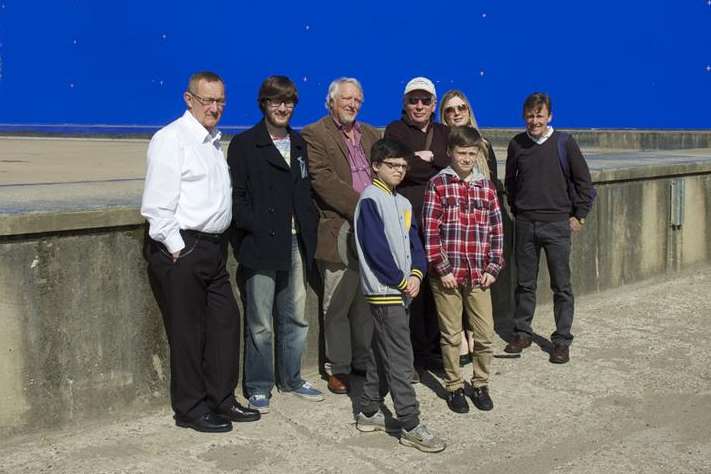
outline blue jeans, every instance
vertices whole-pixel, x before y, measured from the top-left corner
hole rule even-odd
[[[292,239],[291,266],[289,271],[272,271],[254,270],[240,267],[240,271],[244,272],[246,348],[244,370],[244,384],[247,397],[257,394],[269,396],[275,383],[274,374],[273,321],[276,321],[277,329],[276,341],[277,345],[276,362],[279,388],[284,391],[291,391],[300,387],[304,382],[301,376],[301,361],[305,346],[308,329],[308,324],[305,318],[306,282],[302,255],[299,247],[298,236],[294,235]]]

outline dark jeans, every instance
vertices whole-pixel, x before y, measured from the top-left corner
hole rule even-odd
[[[374,328],[370,353],[368,360],[366,380],[363,389],[361,404],[362,411],[370,413],[377,411],[386,394],[390,391],[396,414],[404,429],[410,430],[419,424],[419,406],[414,388],[411,383],[411,376],[413,369],[413,358],[409,335],[408,313],[405,307],[400,305],[370,305]]]
[[[531,324],[535,310],[537,281],[541,249],[545,250],[546,260],[550,277],[550,286],[554,296],[554,315],[557,329],[551,336],[551,341],[555,344],[570,345],[573,339],[571,332],[574,312],[574,299],[570,280],[571,276],[569,261],[571,244],[571,233],[568,220],[554,222],[532,221],[517,218],[515,224],[515,257],[517,265],[517,286],[515,291],[514,334],[519,333],[533,334]]]
[[[238,378],[240,337],[239,314],[226,267],[227,251],[225,239],[181,231],[186,246],[175,263],[162,244],[147,238],[144,252],[148,262],[148,272],[152,287],[163,317],[170,350],[170,389],[172,407],[177,417],[194,419],[220,407],[230,406],[235,402],[234,391]]]

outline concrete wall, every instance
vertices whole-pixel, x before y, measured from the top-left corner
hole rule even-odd
[[[0,349],[0,437],[106,416],[110,412],[167,403],[168,382],[167,349],[161,319],[148,284],[141,252],[143,224],[136,209],[107,209],[99,211],[66,213],[62,219],[53,214],[0,215]],[[576,294],[593,293],[707,261],[711,255],[711,210],[708,204],[711,191],[711,161],[623,170],[605,170],[593,172],[599,197],[582,233],[575,236],[572,264]],[[510,252],[511,222],[507,223],[509,265],[499,280],[494,295],[498,329],[504,328],[510,315],[513,274]],[[319,331],[316,293],[310,292],[307,309],[312,323],[305,364],[309,372],[317,371]],[[685,183],[683,227],[673,230],[670,225],[670,185],[677,178]],[[551,299],[544,264],[538,291],[541,302]]]
[[[711,148],[711,133],[707,130],[685,130],[681,131],[641,130],[632,129],[628,130],[567,129],[575,138],[581,148],[597,148],[639,150],[671,150],[705,148]],[[520,133],[521,129],[511,128],[483,128],[482,133],[496,146],[507,148],[509,141],[515,134]]]

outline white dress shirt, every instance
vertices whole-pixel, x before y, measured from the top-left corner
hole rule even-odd
[[[215,129],[209,133],[190,112],[186,111],[183,116],[158,131],[151,139],[147,154],[147,170],[142,201],[141,213],[149,222],[149,235],[153,240],[163,243],[171,254],[183,249],[185,245],[179,231],[188,229],[211,233],[222,233],[229,227],[232,217],[232,190],[228,167],[220,144],[221,133]]]
[[[552,135],[554,131],[553,127],[552,126],[548,126],[546,130],[541,136],[537,138],[532,136],[527,131],[527,134],[531,140],[540,145],[541,145],[547,141]]]

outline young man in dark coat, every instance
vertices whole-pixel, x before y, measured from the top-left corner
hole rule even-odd
[[[229,147],[228,157],[234,192],[233,224],[235,229],[232,244],[239,265],[238,277],[245,302],[246,343],[244,384],[250,407],[266,414],[269,410],[271,391],[275,383],[273,353],[273,313],[278,327],[277,382],[280,389],[311,401],[323,401],[322,394],[301,378],[301,359],[304,351],[308,327],[305,315],[307,276],[313,265],[318,217],[312,201],[310,181],[307,169],[307,148],[301,136],[288,126],[298,99],[296,86],[285,76],[271,76],[264,81],[259,91],[258,104],[265,117],[256,126],[234,137]]]

